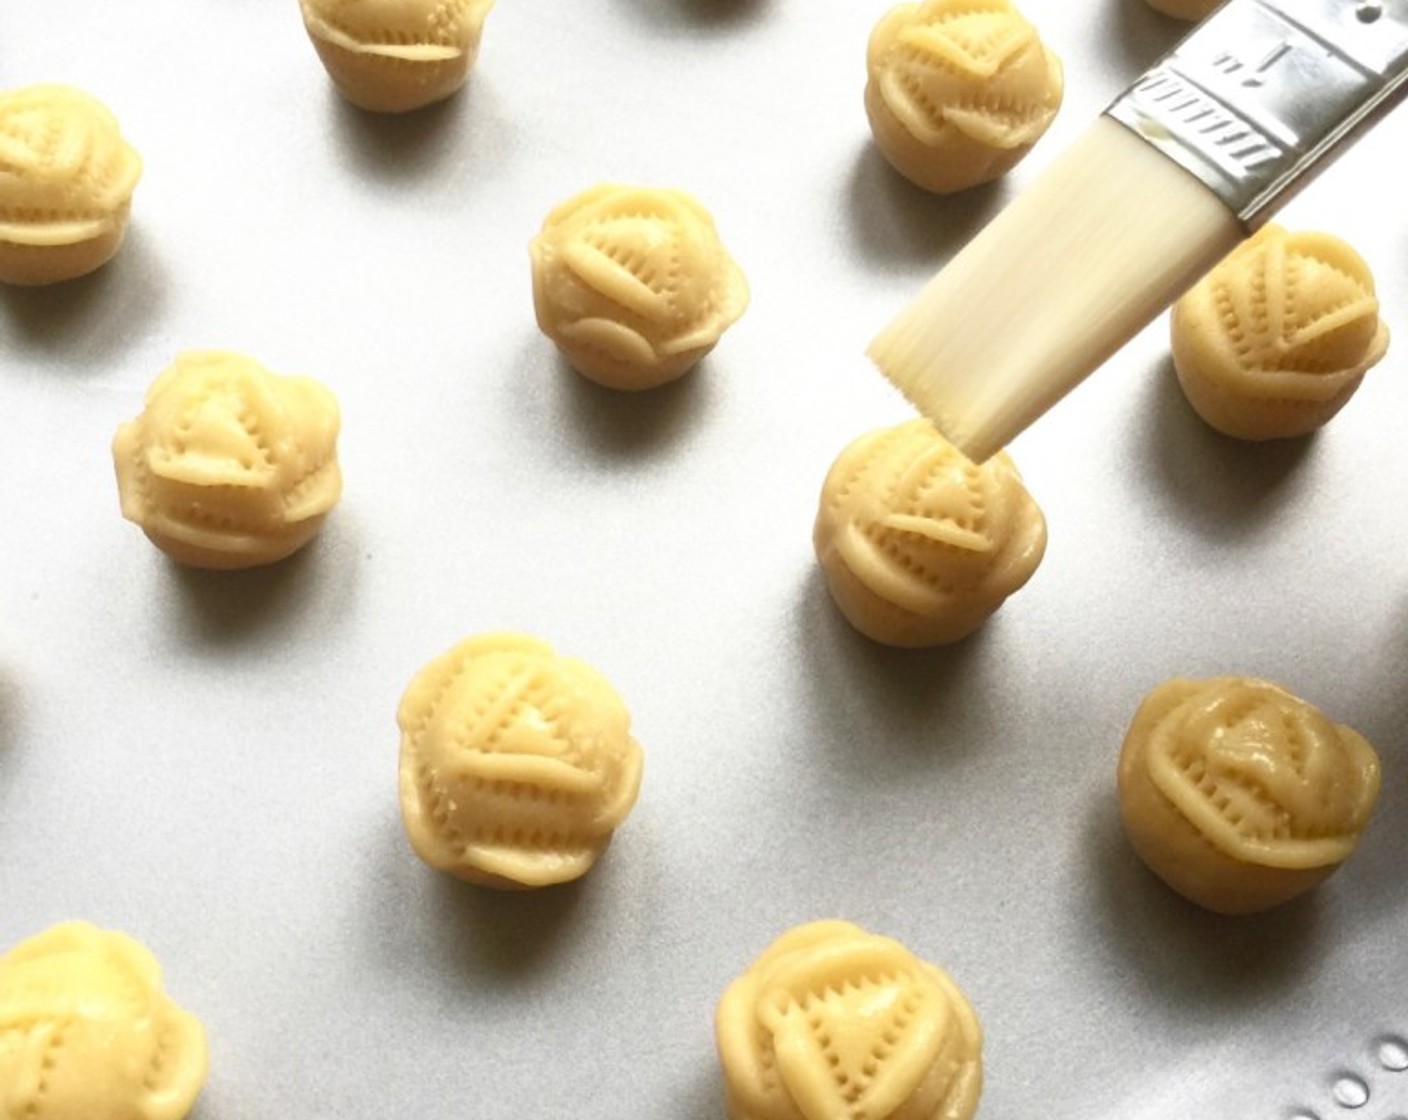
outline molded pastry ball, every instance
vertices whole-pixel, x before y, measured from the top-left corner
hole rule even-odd
[[[955,642],[974,631],[1032,576],[1046,550],[1045,520],[1005,452],[978,466],[957,450],[927,420],[918,419],[862,436],[842,451],[824,481],[812,539],[833,600],[853,626],[872,639],[893,646],[919,647]]]
[[[982,1086],[981,1029],[968,999],[944,970],[917,958],[899,943],[840,921],[822,921],[798,926],[776,940],[723,995],[716,1013],[717,1044],[726,1084],[726,1108],[732,1120],[969,1120],[976,1110]]]
[[[1064,92],[1061,62],[1042,43],[1036,31],[1007,0],[925,0],[893,7],[874,28],[868,44],[865,105],[877,146],[896,170],[919,186],[941,194],[959,191],[999,177],[1018,163],[1045,132],[1059,109]]]
[[[272,563],[288,556],[310,541],[341,496],[341,475],[335,452],[340,413],[332,393],[311,378],[275,375],[250,357],[228,352],[194,351],[184,353],[150,386],[142,414],[118,428],[113,447],[122,513],[175,561],[202,568],[237,569]]]
[[[207,1076],[207,1039],[200,1023],[170,1000],[162,988],[160,967],[150,952],[132,938],[79,922],[59,924],[15,946],[0,958],[0,1120],[180,1120],[188,1114]]]
[[[37,85],[0,95],[0,281],[24,285],[38,285],[66,280],[92,272],[112,258],[119,249],[128,224],[131,196],[143,170],[140,156],[122,139],[117,121],[104,105],[84,92],[61,85]]]
[[[530,247],[535,312],[539,326],[577,371],[606,387],[630,390],[648,389],[680,377],[711,350],[725,330],[741,316],[750,299],[746,278],[720,242],[712,217],[698,201],[679,190],[603,184],[584,191],[551,211]]]
[[[1144,699],[1126,736],[1118,768],[1119,801],[1125,828],[1136,851],[1152,870],[1179,893],[1210,910],[1231,914],[1257,912],[1286,901],[1323,881],[1354,851],[1381,786],[1379,760],[1368,742],[1351,728],[1333,723],[1311,705],[1269,682],[1241,676],[1202,680],[1170,679]]]
[[[1166,15],[1186,21],[1195,21],[1200,20],[1208,15],[1221,4],[1224,0],[1147,0],[1150,7]]]
[[[630,714],[608,681],[585,662],[556,655],[547,643],[520,634],[492,633],[465,640],[424,668],[405,691],[398,712],[401,740],[399,783],[403,820],[414,850],[428,865],[474,883],[504,889],[535,888],[577,879],[591,868],[637,800],[644,759],[639,745],[630,735]]]
[[[1344,241],[1324,233],[1294,233],[1270,224],[1234,250],[1174,305],[1171,317],[1171,346],[1178,378],[1191,405],[1211,426],[1228,435],[1253,441],[1305,435],[1329,421],[1352,396],[1366,372],[1386,354],[1390,332],[1381,319],[1372,275],[1361,257]]]
[[[357,106],[374,111],[399,112],[415,109],[449,97],[463,85],[478,53],[482,28],[494,0],[300,0],[305,27],[319,56],[342,96]]]

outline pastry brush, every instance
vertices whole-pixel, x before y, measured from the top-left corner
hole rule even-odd
[[[1113,102],[1091,126],[960,252],[872,342],[867,354],[906,397],[973,461],[983,461],[998,451],[1123,345],[1231,249],[1264,222],[1337,153],[1408,94],[1408,0],[1229,0]]]

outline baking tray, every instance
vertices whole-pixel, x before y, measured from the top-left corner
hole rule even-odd
[[[50,290],[0,293],[0,945],[73,917],[132,932],[158,954],[173,995],[208,1025],[213,1063],[196,1119],[420,1114],[716,1117],[723,1113],[710,1016],[723,987],[784,927],[835,915],[898,938],[954,973],[986,1026],[984,1117],[1387,1119],[1408,1114],[1408,1073],[1394,1070],[1408,1025],[1405,727],[1408,722],[1407,382],[1400,342],[1325,432],[1297,443],[1245,447],[1210,433],[1182,402],[1157,323],[1011,449],[1051,527],[1039,573],[974,639],[947,650],[907,654],[870,645],[838,618],[814,567],[809,535],[822,476],[846,441],[909,412],[860,355],[870,337],[943,261],[1183,30],[1135,0],[1028,0],[1025,10],[1066,64],[1067,100],[1048,137],[1005,182],[945,200],[924,195],[894,175],[872,148],[861,102],[866,36],[887,5],[826,0],[580,0],[571,6],[503,3],[491,13],[471,85],[449,104],[403,119],[366,116],[337,99],[304,36],[294,0],[8,0],[0,14],[0,86],[65,80],[102,96],[146,159],[128,245],[101,274]],[[402,835],[396,800],[396,700],[416,669],[466,635],[498,627],[532,632],[601,668],[629,703],[647,759],[642,798],[601,865],[581,884],[522,897],[478,891],[422,867]],[[1385,784],[1376,818],[1354,860],[1313,895],[1259,918],[1217,919],[1172,896],[1129,852],[1116,821],[1113,763],[1140,696],[1168,675],[1228,672],[1276,678],[1366,734],[1383,756]],[[328,383],[343,405],[346,496],[314,547],[275,569],[224,575],[177,569],[119,517],[108,443],[178,350],[226,346]],[[613,395],[571,374],[533,325],[526,245],[553,204],[606,179],[684,187],[705,202],[752,284],[753,306],[694,375],[646,396]],[[1391,119],[1295,203],[1285,223],[1340,233],[1370,260],[1391,326],[1408,322],[1408,217],[1395,160],[1408,138],[1408,119]]]

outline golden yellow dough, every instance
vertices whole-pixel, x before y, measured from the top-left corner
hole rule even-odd
[[[1187,21],[1195,21],[1200,20],[1208,15],[1224,1],[1222,0],[1147,0],[1150,7],[1168,16]]]
[[[310,378],[277,375],[245,355],[219,351],[184,352],[151,384],[142,414],[119,427],[112,445],[123,516],[138,524],[155,544],[176,561],[200,568],[237,569],[272,563],[287,557],[310,541],[340,497],[342,482],[335,449],[340,423],[337,402],[326,388]]]
[[[724,331],[742,315],[750,298],[744,275],[721,243],[711,216],[691,195],[672,189],[600,184],[555,207],[530,245],[534,304],[538,325],[579,373],[606,387],[629,390],[649,389],[682,376],[713,348]]]
[[[723,995],[716,1011],[717,1046],[726,1084],[726,1107],[729,1120],[968,1120],[975,1113],[982,1086],[982,1031],[968,999],[944,971],[915,957],[903,945],[841,921],[820,921],[798,926],[777,939]]]
[[[188,1114],[205,1080],[208,1066],[205,1032],[198,1021],[171,1001],[162,990],[160,967],[150,952],[131,938],[76,921],[53,926],[0,956],[0,1120],[180,1120]]]
[[[122,139],[117,121],[104,105],[84,92],[62,85],[35,85],[0,95],[0,281],[23,285],[39,285],[71,279],[96,270],[116,254],[126,233],[132,194],[143,170],[140,156]]]
[[[921,187],[941,194],[959,191],[999,177],[1018,163],[1045,132],[1059,109],[1063,94],[1063,72],[1058,58],[1044,46],[1033,26],[1006,0],[925,0],[893,7],[875,27],[868,42],[865,105],[877,146],[897,171]]]
[[[477,56],[484,22],[494,0],[300,0],[305,27],[319,56],[342,96],[357,106],[374,111],[403,112],[446,99],[462,87]]]
[[[643,753],[630,733],[630,715],[614,689],[597,671],[582,661],[557,655],[547,643],[521,634],[491,633],[467,639],[425,667],[405,691],[397,714],[401,735],[399,786],[403,820],[414,850],[428,865],[475,883],[505,889],[535,888],[577,879],[591,868],[637,800],[642,773]]]
[[[1203,680],[1171,679],[1151,692],[1142,703],[1125,738],[1118,769],[1119,802],[1126,831],[1139,856],[1176,891],[1208,909],[1228,914],[1258,912],[1288,900],[1324,880],[1353,852],[1370,816],[1380,785],[1380,763],[1370,744],[1352,728],[1331,723],[1319,710],[1276,685],[1255,678],[1221,677]]]
[[[909,648],[955,642],[973,632],[1033,575],[1045,551],[1045,521],[1005,452],[977,466],[948,442],[927,420],[919,419],[865,434],[842,451],[825,478],[813,536],[815,551],[832,597],[846,618],[861,632],[881,643]]]
[[[1325,233],[1289,232],[1273,223],[1239,246],[1175,304],[1171,318],[1171,346],[1178,378],[1191,405],[1211,426],[1228,435],[1253,441],[1304,435],[1324,425],[1351,398],[1365,374],[1386,352],[1390,334],[1380,315],[1373,279],[1367,265],[1346,242]]]

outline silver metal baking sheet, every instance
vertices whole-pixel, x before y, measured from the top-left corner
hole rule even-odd
[[[0,293],[0,946],[72,917],[131,932],[157,952],[173,995],[207,1024],[213,1061],[196,1120],[417,1115],[713,1118],[723,1114],[710,1017],[723,986],[786,926],[833,915],[897,937],[954,973],[986,1026],[984,1120],[1040,1116],[1122,1120],[1390,1120],[1408,1114],[1408,1079],[1393,1041],[1408,1035],[1408,687],[1408,379],[1401,339],[1344,412],[1312,440],[1249,447],[1213,435],[1181,400],[1157,323],[1011,449],[1051,527],[1042,569],[976,638],[943,652],[895,653],[860,639],[835,612],[815,569],[809,534],[822,475],[845,442],[909,413],[860,355],[871,336],[948,256],[1182,30],[1135,0],[1028,0],[1025,9],[1066,63],[1067,101],[1049,135],[1006,182],[946,200],[911,189],[873,151],[861,102],[865,43],[885,0],[505,0],[491,13],[471,85],[449,104],[404,119],[371,117],[339,101],[304,36],[295,0],[6,0],[0,10],[0,88],[63,80],[104,98],[147,161],[127,246],[99,275],[49,290]],[[429,871],[409,851],[396,808],[396,700],[417,668],[464,636],[497,627],[533,632],[606,672],[630,705],[647,760],[642,799],[601,865],[579,885],[521,897],[482,892]],[[1130,854],[1115,818],[1113,763],[1140,696],[1165,677],[1229,672],[1277,678],[1371,738],[1386,767],[1381,806],[1357,856],[1314,895],[1258,918],[1213,918],[1171,894]],[[271,570],[211,575],[172,566],[119,514],[108,443],[177,351],[226,346],[328,383],[344,409],[345,500],[306,553]],[[690,378],[642,397],[600,391],[565,368],[533,323],[525,246],[552,205],[604,179],[684,187],[705,202],[752,283],[753,306]],[[1408,145],[1408,114],[1400,113],[1294,203],[1284,222],[1347,237],[1373,266],[1390,325],[1408,333],[1408,216],[1397,160]]]

